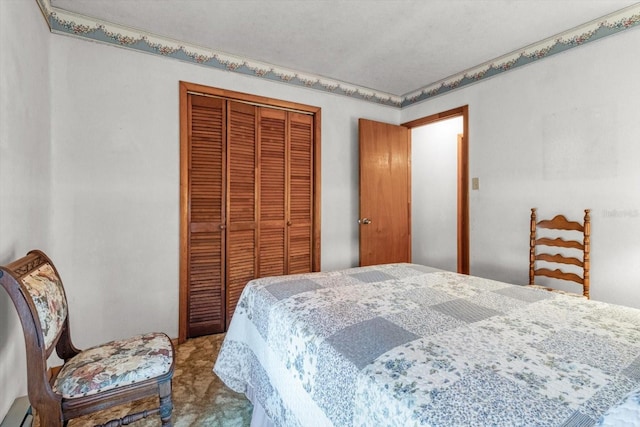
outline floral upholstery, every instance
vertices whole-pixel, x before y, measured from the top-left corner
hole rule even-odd
[[[72,398],[90,395],[157,377],[170,371],[173,361],[173,348],[168,336],[162,333],[150,333],[121,340],[113,341],[103,345],[94,347],[83,351],[65,363],[54,383],[53,390],[65,398]]]
[[[23,285],[29,293],[37,311],[42,331],[45,344],[45,348],[49,348],[59,333],[62,328],[67,315],[67,304],[63,289],[61,282],[50,263],[45,263],[22,279]]]

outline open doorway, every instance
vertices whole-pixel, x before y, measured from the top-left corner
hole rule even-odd
[[[417,127],[411,129],[412,189],[412,258],[414,262],[450,271],[457,271],[458,252],[457,237],[458,137],[463,134],[463,118],[460,116]]]
[[[468,105],[401,124],[411,130],[412,162],[411,194],[412,206],[412,261],[465,274],[470,274],[469,247],[469,198],[468,143],[469,139],[468,122]]]

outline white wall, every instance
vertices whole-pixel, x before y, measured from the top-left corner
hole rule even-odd
[[[411,129],[412,217],[412,262],[451,271],[457,271],[457,229],[458,135],[463,133],[463,121],[461,116]]]
[[[528,245],[530,208],[538,207],[540,217],[562,211],[571,218],[581,219],[585,208],[592,208],[592,253],[591,298],[640,308],[640,169],[638,161],[640,157],[640,86],[638,79],[640,56],[632,54],[640,44],[640,31],[636,28],[556,55],[403,110],[402,122],[469,104],[470,177],[480,177],[480,191],[470,191],[470,249],[472,274],[523,284],[528,282]]]
[[[48,52],[50,35],[35,1],[11,0],[0,0],[0,266],[5,264],[23,255],[32,248],[50,249],[49,218],[51,214],[50,199],[50,109]],[[0,289],[0,421],[4,416],[16,397],[26,394],[26,364],[24,339],[21,326],[14,307],[4,289]]]
[[[358,265],[358,196],[357,121],[359,117],[398,123],[401,114],[397,109],[217,70],[64,36],[52,36],[52,74],[53,204],[54,256],[66,286],[71,308],[71,327],[78,346],[85,347],[100,341],[149,330],[161,330],[176,338],[178,330],[179,247],[179,109],[178,84],[180,80],[322,107],[322,270],[329,270]]]

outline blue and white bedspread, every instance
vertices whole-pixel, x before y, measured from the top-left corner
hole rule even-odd
[[[232,389],[241,393],[251,390],[275,425],[284,426],[570,426],[611,425],[601,416],[640,386],[640,310],[474,277],[445,272],[413,264],[390,264],[333,272],[265,278],[251,281],[243,292],[213,371]],[[625,419],[626,425],[639,425],[640,420]]]

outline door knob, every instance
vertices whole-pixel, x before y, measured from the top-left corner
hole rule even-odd
[[[359,219],[358,222],[360,224],[366,225],[371,223],[372,222],[371,219],[367,218],[362,218],[364,219]]]

